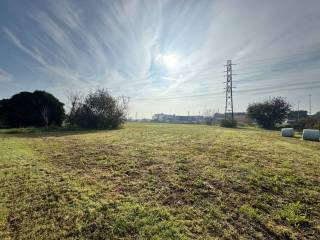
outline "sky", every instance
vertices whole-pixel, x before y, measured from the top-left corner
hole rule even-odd
[[[237,74],[233,77],[234,93],[234,108],[237,112],[246,110],[248,104],[278,96],[286,98],[292,105],[294,109],[309,109],[309,94],[312,101],[312,112],[320,111],[320,0],[270,0],[266,1],[246,0],[219,0],[148,0],[144,1],[96,0],[92,1],[80,0],[35,0],[31,1],[17,0],[0,0],[0,98],[8,98],[21,91],[45,90],[53,94],[68,106],[67,97],[71,92],[87,93],[98,88],[107,88],[113,96],[125,96],[130,98],[129,111],[131,117],[149,118],[155,113],[188,114],[197,115],[209,110],[223,112],[225,101],[224,66],[229,58],[234,63],[233,72]]]

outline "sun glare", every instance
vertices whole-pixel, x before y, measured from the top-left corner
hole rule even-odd
[[[177,55],[173,54],[166,54],[168,55],[163,55],[162,57],[163,63],[167,68],[172,69],[176,68],[178,66],[179,62],[179,57]]]

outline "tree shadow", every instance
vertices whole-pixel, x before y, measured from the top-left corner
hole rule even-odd
[[[0,136],[10,137],[17,138],[33,138],[54,137],[58,137],[73,136],[87,134],[97,133],[102,132],[106,132],[117,131],[123,129],[123,127],[119,127],[114,129],[92,129],[66,128],[60,127],[62,128],[22,128],[4,129],[0,129]]]

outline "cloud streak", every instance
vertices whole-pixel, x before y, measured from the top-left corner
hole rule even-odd
[[[13,81],[13,77],[12,74],[11,74],[4,70],[0,68],[0,83],[4,83]]]
[[[249,0],[224,2],[220,1],[107,1],[97,0],[93,5],[85,1],[62,1],[58,4],[54,1],[44,1],[44,4],[31,4],[19,21],[2,26],[8,42],[22,53],[26,64],[44,79],[49,89],[62,98],[64,91],[76,88],[82,92],[98,87],[105,87],[117,95],[126,95],[130,97],[132,112],[139,111],[142,116],[150,116],[153,112],[164,111],[170,108],[183,112],[209,105],[214,108],[223,108],[224,101],[223,97],[217,97],[223,90],[223,66],[229,57],[239,64],[236,68],[240,75],[235,78],[239,99],[238,110],[244,110],[248,102],[240,97],[244,95],[251,96],[260,93],[260,97],[266,96],[271,89],[275,89],[290,99],[294,99],[298,92],[301,99],[308,91],[315,95],[319,92],[320,87],[317,83],[320,66],[320,34],[314,30],[320,28],[320,4],[317,0],[307,4],[296,1],[269,1],[263,3]],[[169,71],[156,57],[174,54],[180,57],[176,68]],[[184,103],[166,103],[165,100],[178,99],[184,96],[195,96],[186,99]],[[144,103],[140,99],[161,99],[160,104]],[[213,104],[205,95],[209,93],[216,93]],[[32,27],[23,28],[23,22]],[[22,57],[15,51],[16,57]]]

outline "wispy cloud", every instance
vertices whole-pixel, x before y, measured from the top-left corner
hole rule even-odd
[[[282,93],[292,99],[298,88],[309,89],[313,93],[320,89],[317,84],[311,89],[312,83],[316,82],[320,67],[320,34],[314,30],[320,27],[320,3],[314,1],[310,4],[304,4],[299,1],[282,2],[274,1],[263,2],[247,1],[151,1],[106,1],[98,0],[93,4],[86,1],[60,1],[58,5],[53,1],[46,1],[45,5],[33,5],[22,19],[32,27],[25,29],[23,24],[17,22],[2,28],[9,41],[27,57],[26,64],[34,63],[33,68],[42,76],[47,76],[48,87],[61,96],[66,89],[88,90],[97,87],[107,87],[115,94],[131,96],[132,111],[139,111],[146,115],[169,108],[185,111],[209,105],[216,108],[223,108],[224,100],[216,97],[224,88],[223,66],[230,57],[238,64],[236,68],[239,74],[235,79],[239,96],[246,94],[251,96],[252,92],[266,94],[266,90],[282,89]],[[137,99],[163,99],[184,96],[204,96],[210,93],[217,93],[214,103],[202,97],[186,99],[183,103],[162,102],[156,105],[147,101],[143,103]],[[157,58],[166,54],[175,54],[180,57],[177,67],[169,70]],[[238,108],[243,110],[248,102],[248,98],[239,102]],[[293,55],[300,52],[309,54]]]
[[[11,74],[4,70],[0,68],[0,83],[10,82],[13,81],[13,77],[12,74]]]

